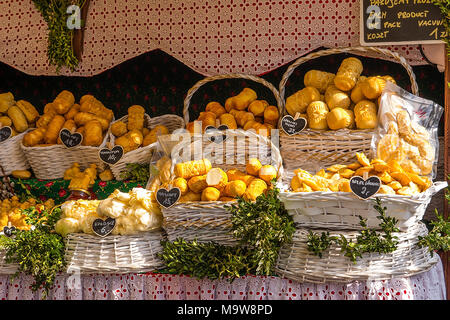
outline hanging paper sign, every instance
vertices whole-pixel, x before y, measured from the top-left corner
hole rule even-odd
[[[66,129],[62,129],[60,132],[59,136],[63,144],[68,148],[72,148],[78,146],[82,143],[83,139],[83,137],[81,133],[76,132],[72,133],[70,130]]]
[[[104,237],[110,234],[114,228],[116,223],[116,220],[112,218],[108,217],[108,218],[104,220],[102,219],[95,219],[92,224],[92,229],[95,234],[101,237]]]
[[[2,142],[6,140],[12,136],[12,128],[8,126],[7,126],[0,128],[0,142]]]
[[[181,196],[181,192],[179,188],[178,187],[174,187],[169,190],[162,188],[158,189],[157,193],[156,194],[156,199],[158,203],[162,206],[166,208],[170,208],[172,206],[179,200]]]
[[[299,133],[304,130],[307,124],[307,120],[304,118],[300,117],[296,119],[290,115],[287,115],[282,118],[281,122],[281,126],[284,132],[289,135],[294,135]]]
[[[113,147],[112,149],[104,148],[99,151],[99,156],[102,161],[108,164],[113,165],[119,161],[122,157],[124,152],[122,146],[116,145],[118,146]]]
[[[205,133],[211,134],[208,138],[211,142],[220,143],[226,140],[227,137],[225,133],[221,134],[220,131],[225,132],[230,128],[226,125],[220,125],[219,127],[209,126],[205,128]],[[216,133],[218,134],[213,134]]]
[[[447,36],[447,32],[444,25],[444,18],[441,13],[440,8],[430,0],[369,0],[362,0],[360,7],[360,41],[362,45],[380,45],[403,44],[421,44],[444,43],[443,41]]]
[[[381,182],[380,178],[376,176],[372,176],[365,179],[359,176],[355,176],[350,179],[350,187],[353,193],[358,197],[365,200],[376,194],[379,190],[381,186]]]

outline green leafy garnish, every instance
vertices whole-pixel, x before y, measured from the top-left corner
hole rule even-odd
[[[121,173],[121,178],[125,180],[129,180],[130,182],[142,184],[146,184],[149,179],[150,175],[150,173],[149,164],[129,163],[127,164],[126,165],[126,171],[122,172]]]
[[[65,247],[62,237],[58,234],[54,233],[54,224],[59,220],[61,213],[61,209],[56,207],[53,211],[45,210],[45,209],[40,212],[33,207],[22,211],[27,217],[25,221],[33,226],[31,230],[14,230],[12,237],[0,236],[0,247],[6,250],[5,263],[15,263],[19,265],[18,270],[12,277],[12,281],[22,272],[34,276],[34,281],[32,288],[33,293],[43,287],[43,297],[45,298],[54,282],[56,275],[64,269],[65,265],[64,255]]]
[[[35,7],[39,10],[48,26],[48,44],[47,55],[50,64],[56,66],[57,73],[63,65],[67,67],[72,71],[75,70],[79,62],[74,53],[72,44],[73,36],[73,31],[67,27],[67,20],[69,16],[66,11],[70,5],[77,5],[81,8],[84,4],[84,0],[33,0]]]
[[[396,250],[398,244],[397,237],[391,234],[400,230],[396,227],[397,221],[395,218],[387,216],[385,212],[386,208],[382,207],[380,198],[376,198],[374,208],[381,214],[377,217],[380,221],[381,232],[371,229],[367,227],[367,220],[359,216],[362,229],[356,239],[356,241],[348,240],[344,235],[340,234],[337,236],[330,236],[328,232],[322,232],[320,235],[311,231],[309,232],[307,244],[309,250],[315,255],[322,257],[322,253],[330,247],[334,243],[341,246],[341,251],[355,263],[358,257],[362,257],[362,254],[371,252],[386,253],[392,252]]]
[[[213,280],[226,278],[231,282],[242,275],[248,274],[252,272],[251,267],[249,263],[250,253],[247,249],[239,246],[225,246],[214,242],[202,243],[195,241],[187,241],[181,238],[172,242],[168,241],[162,241],[163,251],[157,255],[167,264],[167,271],[171,273],[189,275],[200,279],[207,278]]]
[[[293,220],[278,197],[279,189],[275,187],[258,197],[255,202],[246,201],[242,198],[238,198],[237,203],[227,207],[227,210],[232,214],[231,218],[233,234],[235,238],[239,239],[241,245],[251,248],[251,264],[256,266],[256,275],[270,275],[277,260],[279,251],[282,245],[291,242],[295,229]]]

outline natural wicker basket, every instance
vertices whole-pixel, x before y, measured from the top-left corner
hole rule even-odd
[[[363,200],[358,198],[350,192],[280,192],[279,197],[298,226],[309,228],[324,228],[332,230],[361,230],[359,215],[366,220],[369,228],[380,229],[379,225],[380,221],[376,217],[380,215],[373,207],[376,202],[369,200]],[[421,221],[430,202],[433,195],[443,188],[447,187],[447,182],[435,182],[432,186],[425,191],[417,195],[412,196],[408,196],[381,194],[377,195],[382,202],[382,206],[387,208],[386,212],[388,216],[394,217],[399,220],[398,225],[400,230],[405,231],[414,226]]]
[[[198,89],[209,82],[227,79],[243,79],[250,80],[257,83],[261,84],[268,88],[273,94],[276,100],[278,110],[281,115],[283,102],[280,96],[278,90],[269,82],[262,78],[256,76],[236,73],[231,74],[226,74],[207,77],[197,82],[188,92],[185,98],[184,103],[183,114],[186,125],[190,122],[189,108],[192,97]],[[278,144],[278,136],[276,142]]]
[[[84,169],[88,168],[90,164],[96,164],[99,171],[103,171],[105,167],[104,163],[99,157],[99,150],[107,145],[108,139],[108,135],[106,133],[102,143],[99,147],[87,146],[79,146],[71,148],[68,148],[63,145],[57,144],[46,147],[26,147],[21,143],[21,147],[36,177],[36,178],[46,180],[58,179],[63,178],[64,172],[76,162],[80,164],[80,169]]]
[[[418,223],[407,232],[400,232],[392,234],[398,237],[398,247],[394,252],[385,254],[375,253],[365,253],[353,263],[341,250],[341,246],[333,244],[323,254],[321,258],[308,250],[308,239],[309,229],[298,228],[294,234],[292,243],[284,246],[280,251],[274,273],[295,281],[319,283],[330,282],[342,282],[391,279],[398,277],[409,277],[428,270],[440,260],[436,253],[431,257],[427,247],[418,248],[418,236],[425,236],[428,232],[426,226],[422,223]],[[355,231],[345,231],[337,233],[331,231],[330,236],[344,235],[347,240],[354,240],[360,234]],[[316,233],[327,232],[327,230],[315,230]]]
[[[9,175],[15,170],[26,170],[30,168],[30,164],[29,164],[25,155],[21,147],[21,143],[22,139],[26,132],[23,132],[0,143],[0,162],[3,166],[4,172],[0,171],[0,177],[5,175]]]
[[[163,235],[161,230],[153,230],[155,231],[142,232],[135,235],[123,236],[120,235],[116,236],[109,235],[103,238],[98,236],[81,233],[76,233],[68,234],[65,240],[66,249],[65,254],[65,258],[68,272],[91,273],[136,273],[153,271],[162,268],[165,264],[157,257],[157,253],[162,252],[162,247],[159,241],[163,240]]]
[[[237,244],[238,240],[234,238],[230,232],[231,228],[230,214],[226,209],[232,202],[211,201],[207,202],[179,202],[168,208],[162,208],[164,220],[163,225],[171,241],[179,237],[189,240],[196,239],[201,242],[213,241],[225,245]],[[210,147],[214,148],[209,159],[214,167],[219,167],[225,170],[233,168],[245,171],[246,162],[253,157],[259,158],[262,164],[271,164],[277,169],[280,182],[283,175],[282,159],[278,148],[268,139],[251,131],[238,130],[227,130],[227,140],[219,144],[208,141],[209,133],[205,133],[202,138],[202,153]],[[172,151],[172,171],[176,163],[192,160],[193,159],[183,159],[183,153],[190,151],[192,146],[190,142],[182,142],[174,147]],[[233,140],[234,144],[229,142]]]
[[[356,153],[359,152],[369,153],[372,137],[374,129],[356,130],[344,129],[333,131],[314,130],[307,128],[298,134],[290,136],[281,130],[280,135],[280,148],[284,163],[284,167],[288,170],[294,169],[300,167],[308,171],[314,171],[318,168],[325,167],[338,163],[349,163],[353,161]],[[343,47],[323,50],[311,53],[298,59],[290,65],[284,74],[279,85],[279,92],[282,99],[283,105],[280,119],[287,114],[285,107],[285,87],[289,78],[297,67],[306,62],[320,57],[337,54],[346,53],[350,53],[380,58],[387,57],[394,60],[403,66],[406,70],[410,78],[412,94],[418,95],[418,87],[414,73],[411,67],[403,57],[398,54],[387,49],[372,47]]]
[[[112,172],[116,180],[123,180],[121,173],[126,171],[126,165],[129,163],[133,163],[144,164],[149,163],[153,152],[156,148],[158,143],[156,142],[144,147],[140,147],[137,149],[124,154],[122,158],[115,164],[110,166]],[[151,129],[158,125],[163,125],[168,128],[170,133],[177,129],[184,128],[184,122],[182,118],[176,115],[168,114],[152,118],[147,114],[145,114],[144,123],[144,127]],[[109,131],[108,133],[112,146],[114,146],[115,138],[113,134]],[[118,120],[127,123],[128,121],[128,116],[125,116]]]

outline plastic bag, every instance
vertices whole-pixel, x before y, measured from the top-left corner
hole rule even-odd
[[[439,152],[438,130],[439,122],[444,110],[443,107],[429,100],[414,95],[394,84],[388,81],[380,98],[378,114],[378,127],[372,139],[371,148],[372,157],[381,159],[387,162],[391,160],[397,160],[404,170],[434,179],[437,173],[437,167]]]

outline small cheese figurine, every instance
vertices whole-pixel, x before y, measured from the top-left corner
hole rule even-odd
[[[355,119],[356,125],[358,129],[372,129],[376,127],[378,123],[377,118],[377,109],[376,104],[368,100],[362,100],[355,105],[354,109]]]
[[[343,91],[348,91],[352,89],[356,85],[357,81],[363,70],[363,66],[361,61],[355,57],[351,57],[343,60],[334,79],[334,83],[337,88]]]
[[[312,129],[324,130],[328,129],[327,118],[327,114],[330,112],[326,103],[321,101],[314,101],[308,106],[307,111],[307,118],[309,126]]]

